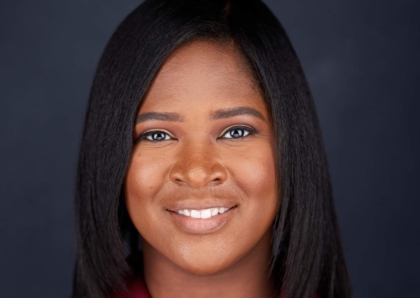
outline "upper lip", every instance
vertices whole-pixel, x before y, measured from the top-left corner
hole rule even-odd
[[[166,206],[166,210],[173,211],[183,210],[185,209],[192,210],[196,210],[214,208],[218,208],[222,207],[227,208],[231,208],[239,204],[236,201],[223,199],[213,199],[187,199],[178,201],[171,203]]]

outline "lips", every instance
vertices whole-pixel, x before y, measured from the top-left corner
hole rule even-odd
[[[225,226],[234,213],[235,209],[237,209],[238,205],[231,201],[209,200],[185,200],[176,202],[167,208],[166,211],[169,212],[171,218],[176,226],[185,232],[193,234],[206,234],[215,232],[219,230],[224,226]]]

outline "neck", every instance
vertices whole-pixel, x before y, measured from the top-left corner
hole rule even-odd
[[[227,268],[219,272],[207,275],[200,275],[194,274],[183,269],[156,250],[145,241],[143,241],[144,275],[145,281],[151,296],[155,298],[178,297],[215,297],[222,298],[226,297],[233,298],[270,297],[274,297],[274,286],[272,281],[269,277],[269,262],[271,255],[271,231],[268,231],[261,241],[245,256],[238,261]]]

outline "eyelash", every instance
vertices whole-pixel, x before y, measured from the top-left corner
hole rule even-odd
[[[246,126],[233,126],[225,131],[222,135],[223,136],[232,131],[239,129],[247,132],[247,134],[244,132],[241,137],[235,138],[230,135],[230,137],[225,139],[234,139],[232,140],[241,139],[251,135],[255,135],[257,132],[254,128]],[[157,133],[164,134],[168,136],[169,136],[169,134],[163,131],[157,130],[153,131],[149,131],[144,133],[139,136],[138,141],[139,142],[141,141],[158,142],[172,139],[155,140],[151,140],[146,137],[151,136],[153,136],[153,134],[159,134]]]

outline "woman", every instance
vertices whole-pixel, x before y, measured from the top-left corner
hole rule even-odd
[[[73,297],[240,297],[351,297],[349,279],[342,251],[332,197],[329,174],[319,126],[310,92],[298,59],[283,29],[275,17],[262,2],[238,0],[146,0],[124,20],[113,35],[100,60],[91,92],[80,153],[76,205],[78,242]]]

